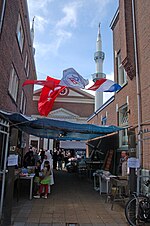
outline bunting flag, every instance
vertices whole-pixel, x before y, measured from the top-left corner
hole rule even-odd
[[[95,85],[93,85],[86,90],[91,90],[101,92],[115,92],[121,89],[121,86],[120,85],[116,83],[111,80],[110,80],[103,78],[98,80],[93,84]]]
[[[58,80],[54,79],[48,76],[47,78],[47,82],[48,81],[54,80],[53,81],[55,85],[54,89],[50,89],[49,87],[44,86],[42,89],[42,90],[39,101],[38,102],[38,110],[40,114],[40,115],[45,116],[47,116],[51,110],[53,106],[54,102],[56,98],[63,89],[65,89],[65,86],[59,86],[59,85],[58,81],[61,82]]]
[[[59,85],[73,88],[77,88],[80,89],[80,88],[84,89],[87,84],[88,86],[89,81],[85,79],[76,71],[72,68],[69,68],[63,71],[63,76],[59,84]]]
[[[49,80],[26,80],[22,85],[23,87],[27,85],[32,85],[33,84],[40,85],[48,87],[52,89],[55,87],[56,83],[59,84],[60,80],[52,78],[52,77],[47,76],[48,79],[49,77]]]

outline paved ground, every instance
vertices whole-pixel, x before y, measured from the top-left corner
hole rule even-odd
[[[69,173],[65,171],[55,171],[55,185],[53,185],[51,194],[49,195],[48,199],[36,199],[28,200],[28,197],[20,197],[18,204],[15,199],[14,201],[12,215],[12,221],[14,226],[65,226],[67,225],[74,226],[76,222],[78,226],[83,226],[124,226],[128,225],[126,222],[124,215],[124,210],[121,206],[116,203],[114,204],[114,208],[115,209],[111,210],[111,204],[105,202],[104,196],[100,196],[99,193],[94,190],[92,182],[86,177],[82,177],[75,174]]]

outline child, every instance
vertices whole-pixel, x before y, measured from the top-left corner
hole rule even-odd
[[[41,194],[43,193],[43,189],[44,189],[44,193],[45,193],[43,197],[43,198],[47,199],[48,189],[48,187],[50,183],[50,175],[51,173],[50,168],[49,161],[45,161],[44,163],[44,167],[42,171],[41,170],[42,176],[42,178],[40,182],[40,186],[39,190],[38,195],[34,196],[34,198],[40,198]]]
[[[38,189],[39,191],[40,181],[40,174],[41,162],[42,161],[38,160],[35,167],[34,174],[35,172],[34,185],[34,195],[37,195]]]

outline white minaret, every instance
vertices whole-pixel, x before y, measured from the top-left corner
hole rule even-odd
[[[33,51],[33,55],[35,55],[35,48],[33,47],[34,39],[34,23],[35,17],[33,17],[32,24],[32,26],[30,30],[31,38]]]
[[[104,73],[103,72],[103,64],[104,58],[105,56],[103,51],[102,53],[102,44],[100,30],[100,24],[99,22],[98,33],[96,44],[96,51],[94,55],[94,59],[96,64],[96,73],[92,74],[93,83],[94,82],[102,78],[105,78],[106,77]],[[95,112],[103,103],[103,93],[101,92],[97,92],[96,90],[95,95]]]

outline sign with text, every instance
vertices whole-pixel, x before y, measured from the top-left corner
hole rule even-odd
[[[131,168],[139,168],[140,167],[140,163],[139,159],[132,157],[128,159],[128,167]]]
[[[8,158],[8,166],[13,166],[18,165],[18,155],[12,154],[13,155],[9,155]]]

